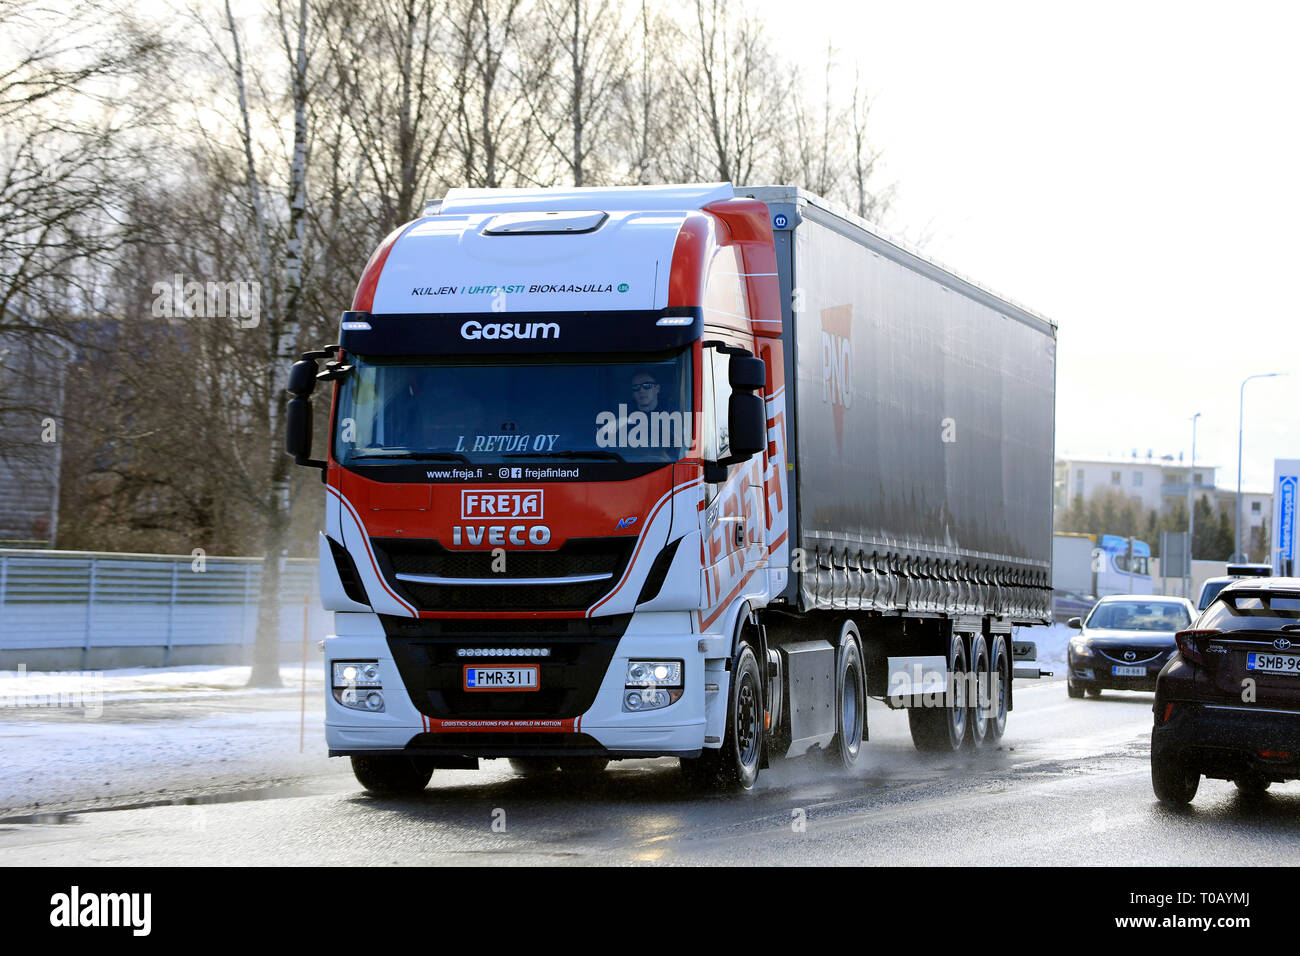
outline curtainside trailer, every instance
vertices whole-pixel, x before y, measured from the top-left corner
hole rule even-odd
[[[335,623],[326,643],[329,753],[350,758],[359,781],[373,790],[422,789],[435,768],[474,768],[482,758],[509,758],[519,772],[599,773],[613,759],[674,755],[690,780],[712,787],[750,787],[769,760],[818,752],[851,767],[867,738],[866,699],[906,711],[914,743],[927,751],[986,746],[1002,736],[1013,701],[1012,674],[1033,674],[1034,643],[1012,639],[1012,628],[1050,622],[1056,326],[798,188],[701,185],[588,189],[454,190],[384,240],[367,264],[336,344],[305,354],[290,372],[287,452],[324,473],[325,515],[319,550],[322,598]],[[332,388],[328,451],[312,459],[311,395],[320,382]]]

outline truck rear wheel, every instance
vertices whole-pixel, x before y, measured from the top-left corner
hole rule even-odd
[[[984,634],[974,634],[970,640],[970,650],[967,693],[969,709],[967,724],[969,739],[972,745],[977,748],[983,747],[987,742],[988,722],[991,710],[991,689],[988,644]]]
[[[852,621],[847,621],[842,629],[836,655],[836,735],[828,750],[829,757],[847,770],[856,764],[864,738],[866,693],[858,630]]]
[[[909,724],[914,745],[919,751],[934,753],[950,753],[961,748],[966,738],[969,710],[966,699],[966,677],[968,670],[965,642],[959,634],[951,634],[947,656],[949,672],[947,707],[912,707],[908,709]]]
[[[698,758],[681,758],[680,765],[684,775],[694,787],[713,790],[751,789],[757,779],[764,735],[762,681],[755,654],[749,644],[742,642],[732,663],[725,731],[722,747],[717,750],[705,749]]]
[[[1007,641],[1004,635],[998,634],[993,636],[989,657],[989,674],[991,699],[985,743],[990,746],[996,745],[1004,735],[1008,717],[1012,675],[1010,654]]]
[[[399,756],[352,756],[351,761],[354,775],[365,789],[374,793],[389,795],[418,793],[426,787],[433,773],[432,760]]]

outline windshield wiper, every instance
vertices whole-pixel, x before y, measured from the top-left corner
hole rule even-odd
[[[455,461],[471,465],[470,459],[462,454],[451,452],[429,452],[407,451],[400,452],[353,455],[350,460],[369,459],[418,460]]]
[[[532,452],[524,453],[509,453],[502,456],[506,458],[539,458],[580,459],[595,459],[625,462],[624,457],[615,452],[600,450],[594,450],[578,451],[566,450],[564,451]]]

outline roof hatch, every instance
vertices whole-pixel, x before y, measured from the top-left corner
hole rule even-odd
[[[536,211],[526,212],[503,213],[492,217],[483,229],[483,235],[545,235],[590,233],[596,231],[608,218],[607,213],[600,211]]]

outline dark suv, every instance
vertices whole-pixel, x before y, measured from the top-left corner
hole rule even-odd
[[[1201,775],[1232,781],[1244,792],[1262,793],[1271,783],[1300,778],[1300,578],[1280,577],[1236,580],[1223,589],[1190,629],[1176,634],[1178,653],[1162,668],[1157,681],[1151,749],[1152,784],[1156,795],[1163,802],[1185,804],[1193,800]]]

